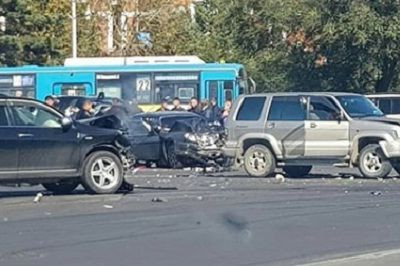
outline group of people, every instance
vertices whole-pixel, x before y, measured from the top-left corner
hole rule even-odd
[[[76,107],[72,107],[66,110],[62,110],[60,111],[64,111],[66,115],[72,117],[77,120],[86,119],[93,117],[95,113],[94,104],[91,100],[87,99],[83,102],[81,110],[80,109]],[[45,97],[45,101],[44,101],[46,105],[54,108],[59,109],[58,102],[57,98],[54,97],[50,95],[49,95]]]
[[[226,100],[224,106],[222,110],[218,105],[216,98],[211,98],[211,101],[206,100],[201,102],[195,97],[191,97],[189,104],[189,110],[184,109],[181,105],[181,101],[179,97],[175,97],[172,102],[172,110],[169,106],[169,101],[166,99],[162,100],[161,107],[158,111],[187,111],[195,113],[203,116],[211,123],[218,122],[222,125],[225,125],[227,119],[230,113],[232,106],[232,100]]]

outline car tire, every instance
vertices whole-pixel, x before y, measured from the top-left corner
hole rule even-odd
[[[360,153],[359,160],[359,169],[362,175],[366,178],[384,178],[389,175],[392,170],[392,166],[389,160],[383,153],[383,152],[378,144],[370,144],[363,148]]]
[[[167,161],[170,168],[175,169],[181,168],[182,165],[178,158],[175,150],[175,146],[173,142],[169,143],[168,142],[167,149]]]
[[[270,175],[275,171],[276,165],[276,160],[274,155],[269,148],[263,145],[254,145],[247,149],[244,155],[244,167],[246,171],[250,176],[255,177],[266,177]]]
[[[62,181],[64,182],[50,183],[43,183],[42,185],[46,190],[54,193],[55,194],[68,194],[75,190],[79,185],[80,183],[77,181]]]
[[[121,186],[123,182],[124,178],[124,172],[122,164],[120,159],[114,154],[110,152],[106,151],[98,151],[94,152],[87,157],[84,163],[83,170],[82,183],[88,192],[98,194],[111,194],[116,192]]]
[[[283,168],[284,172],[286,172],[289,177],[298,178],[302,178],[306,176],[311,172],[312,168],[312,166],[286,166],[284,167]]]

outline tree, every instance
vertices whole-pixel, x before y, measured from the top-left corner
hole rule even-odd
[[[109,0],[91,0],[90,5],[92,12],[92,19],[96,25],[98,31],[103,33],[103,40],[107,38],[110,20],[111,20],[114,48],[112,52],[104,51],[105,55],[120,56],[149,55],[169,55],[178,53],[180,47],[185,46],[182,42],[186,41],[186,29],[185,25],[191,22],[188,10],[184,7],[177,5],[176,1],[168,0],[121,0],[117,1]]]

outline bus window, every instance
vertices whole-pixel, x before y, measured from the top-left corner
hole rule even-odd
[[[208,84],[208,95],[209,95],[208,99],[210,99],[214,98],[218,99],[218,81],[209,81]]]
[[[88,95],[90,91],[91,85],[87,83],[58,83],[53,85],[53,94],[55,95],[76,96],[83,96]]]
[[[174,72],[170,73],[155,73],[155,102],[158,103],[165,99],[171,100],[176,97],[180,98],[182,102],[187,102],[193,97],[198,97],[199,93],[198,91],[199,89],[199,78],[198,73],[187,73]]]
[[[120,79],[120,75],[116,74],[107,75],[101,74],[96,76],[97,82],[97,89],[96,94],[103,93],[106,97],[110,97],[121,98],[122,96],[121,84]]]
[[[188,101],[193,97],[195,96],[194,89],[195,88],[179,88],[178,91],[178,97],[183,101]]]
[[[232,101],[233,99],[233,81],[224,81],[224,100],[227,101],[227,100]]]
[[[0,94],[8,95],[9,96],[35,98],[35,75],[31,74],[24,74],[22,75],[0,75]]]

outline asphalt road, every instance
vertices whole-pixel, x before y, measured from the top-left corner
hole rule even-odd
[[[390,178],[383,180],[367,180],[354,177],[338,177],[336,169],[316,169],[313,175],[305,179],[251,179],[237,173],[202,175],[187,171],[163,171],[155,169],[141,170],[130,178],[138,186],[134,193],[102,196],[85,194],[81,189],[72,195],[59,196],[45,195],[38,204],[32,201],[41,187],[25,188],[0,188],[0,266],[42,265],[174,265],[297,265],[315,263],[311,265],[355,265],[348,262],[355,259],[370,261],[371,255],[356,257],[366,253],[387,255],[378,256],[375,265],[388,265],[392,262],[399,263],[400,252],[389,252],[400,248],[400,179]]]

